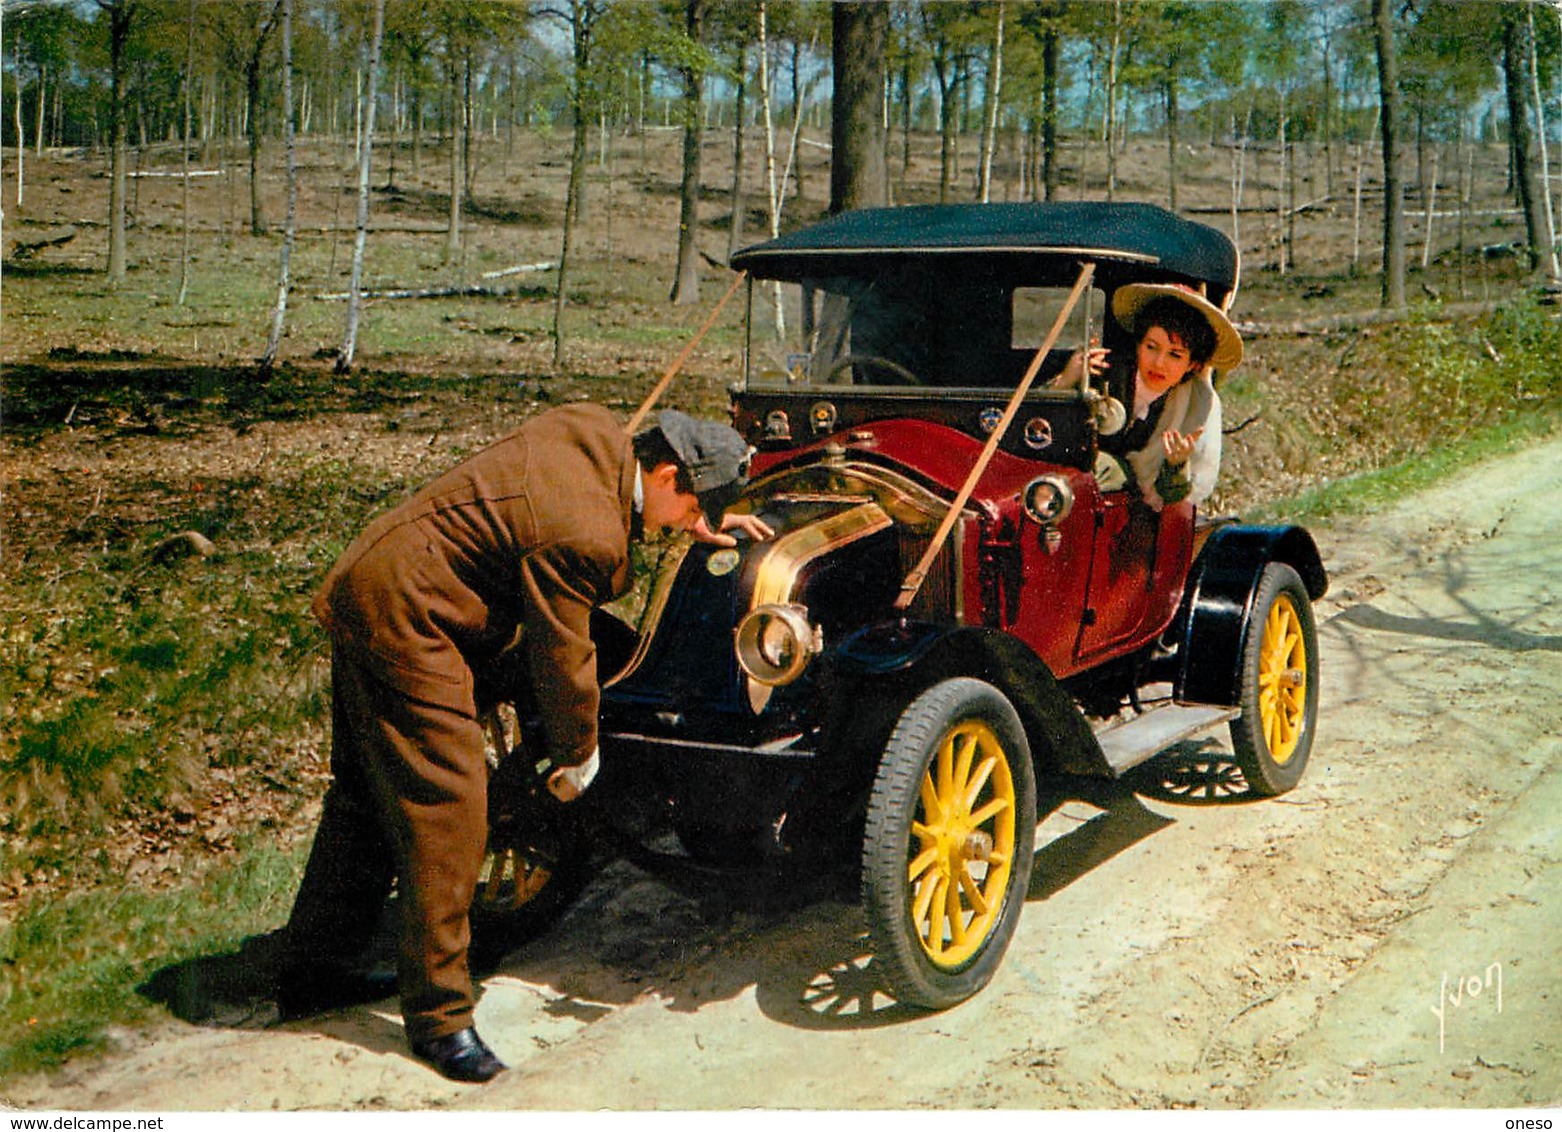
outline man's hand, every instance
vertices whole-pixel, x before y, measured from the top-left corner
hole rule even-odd
[[[691,533],[696,540],[721,547],[730,547],[738,545],[736,537],[725,532],[739,530],[755,541],[763,541],[774,536],[774,530],[756,515],[728,512],[723,515],[720,533],[711,532],[704,516],[691,528]]]
[[[575,800],[581,796],[594,779],[600,764],[599,752],[594,751],[586,762],[578,766],[570,766],[555,768],[548,776],[546,783],[548,790],[561,802],[567,803]]]

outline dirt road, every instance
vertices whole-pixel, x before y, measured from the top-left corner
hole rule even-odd
[[[1318,611],[1325,668],[1320,731],[1306,779],[1286,798],[1252,804],[1223,790],[1222,746],[1182,747],[1137,781],[1049,799],[1027,908],[1007,961],[986,993],[942,1015],[913,1015],[869,993],[856,908],[828,899],[791,912],[760,912],[720,893],[680,894],[624,865],[605,874],[555,933],[516,954],[485,985],[478,1025],[514,1070],[485,1089],[452,1085],[408,1059],[392,1003],[280,1028],[230,1018],[228,1027],[168,1024],[147,1035],[126,1035],[117,1054],[0,1089],[10,1105],[83,1110],[515,1108],[956,1107],[1480,1107],[1562,1104],[1562,822],[1562,559],[1555,536],[1562,440],[1481,467],[1394,510],[1317,531],[1334,584]]]

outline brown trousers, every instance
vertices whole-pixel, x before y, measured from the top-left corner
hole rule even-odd
[[[349,963],[367,950],[394,879],[398,892],[399,934],[398,976],[402,1011],[409,1040],[420,1043],[472,1026],[475,1001],[467,960],[470,931],[468,915],[485,849],[487,822],[485,740],[475,712],[413,699],[378,680],[350,646],[337,640],[332,657],[333,704],[332,783],[326,795],[321,820],[287,930],[288,948],[299,965]]]

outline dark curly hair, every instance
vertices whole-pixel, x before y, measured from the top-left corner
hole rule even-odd
[[[1135,341],[1141,341],[1151,327],[1158,326],[1170,335],[1178,339],[1187,347],[1194,362],[1201,367],[1212,357],[1218,344],[1216,332],[1204,315],[1191,305],[1169,295],[1159,295],[1146,302],[1134,315],[1133,330]]]
[[[634,452],[642,469],[648,472],[664,462],[676,465],[678,472],[675,486],[678,491],[690,494],[694,493],[692,477],[690,472],[664,435],[660,426],[653,426],[636,434],[633,439]]]

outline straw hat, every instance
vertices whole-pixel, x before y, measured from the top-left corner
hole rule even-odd
[[[1135,315],[1150,300],[1163,296],[1168,296],[1182,301],[1202,314],[1216,334],[1216,346],[1208,364],[1221,371],[1227,371],[1239,364],[1243,356],[1243,343],[1241,337],[1221,310],[1191,288],[1176,284],[1150,284],[1137,283],[1121,286],[1115,291],[1112,301],[1112,311],[1119,323],[1126,327],[1132,326]]]

